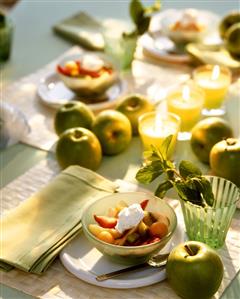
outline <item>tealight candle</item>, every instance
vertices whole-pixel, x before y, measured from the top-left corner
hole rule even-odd
[[[197,68],[193,73],[193,78],[195,82],[199,87],[203,89],[205,96],[204,107],[203,114],[208,115],[219,115],[224,114],[224,110],[221,108],[230,84],[231,82],[231,73],[228,68],[216,65],[206,65]]]
[[[190,132],[192,128],[199,120],[201,116],[201,112],[203,105],[204,99],[204,95],[202,91],[196,86],[192,84],[185,84],[180,86],[176,89],[169,92],[167,96],[167,103],[168,111],[177,115],[180,117],[181,121],[180,131],[185,133],[186,132]],[[178,139],[189,139],[191,135],[189,134],[182,134],[182,136],[186,136]]]
[[[170,135],[174,135],[168,151],[168,157],[170,158],[173,154],[175,147],[180,124],[180,120],[178,116],[171,113],[164,113],[164,114],[159,111],[152,111],[154,112],[149,112],[142,115],[139,119],[139,133],[145,150],[150,150],[152,145],[159,149],[163,142],[165,138]]]

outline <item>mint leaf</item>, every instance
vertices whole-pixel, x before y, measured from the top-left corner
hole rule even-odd
[[[171,181],[167,180],[168,181],[164,181],[162,184],[161,182],[155,192],[155,195],[161,198],[163,198],[168,190],[169,190],[173,187],[173,183]]]
[[[141,183],[147,184],[150,183],[159,176],[163,173],[163,169],[162,164],[160,161],[154,161],[149,164],[139,169],[139,170],[136,175],[136,179]]]
[[[190,161],[182,160],[179,166],[179,171],[181,176],[185,179],[188,177],[195,176],[197,176],[202,175],[201,170],[192,163]]]
[[[214,195],[213,195],[211,183],[204,177],[199,177],[201,178],[193,178],[193,180],[197,188],[202,195],[202,199],[205,201],[208,206],[213,206],[214,202]]]
[[[141,21],[144,15],[144,9],[142,3],[138,0],[132,0],[130,4],[129,10],[130,14],[131,17],[134,23],[138,26],[138,25]]]
[[[159,151],[161,154],[163,158],[164,159],[165,159],[166,161],[168,152],[172,139],[173,139],[173,135],[169,135],[169,136],[165,138],[159,149]]]
[[[132,0],[130,3],[129,8],[129,12],[132,20],[136,26],[137,33],[140,35],[144,34],[147,30],[148,30],[151,18],[151,14],[159,10],[161,6],[159,0],[155,1],[154,5],[148,7],[144,7],[141,2],[140,0]]]
[[[159,157],[158,153],[155,151],[155,147],[154,149],[153,146],[151,151],[144,151],[143,156],[144,156],[144,160],[151,161],[155,161],[160,160]]]
[[[187,186],[186,182],[183,182],[179,180],[175,182],[175,186],[177,190],[177,192],[180,198],[185,201],[189,201],[193,203],[194,204],[201,206],[205,206],[204,205],[200,192],[197,190],[192,189],[192,188]]]
[[[146,17],[142,17],[142,18],[139,22],[137,27],[139,35],[141,35],[145,33],[148,29],[150,22],[151,18],[148,16]]]

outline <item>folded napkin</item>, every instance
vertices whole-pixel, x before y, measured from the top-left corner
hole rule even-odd
[[[186,47],[187,52],[197,61],[206,64],[217,64],[222,65],[228,67],[234,71],[239,71],[240,69],[240,61],[237,60],[233,58],[223,45],[208,45],[193,43],[189,43]]]
[[[63,247],[78,234],[81,227],[82,208],[88,202],[92,200],[96,200],[108,194],[116,192],[118,185],[87,169],[77,166],[71,166],[62,172],[45,187],[25,201],[15,209],[8,213],[1,221],[1,241],[0,268],[7,271],[14,267],[18,268],[24,271],[40,274],[45,271]]]
[[[83,12],[81,12],[64,20],[57,24],[53,28],[54,32],[71,41],[81,45],[86,48],[90,50],[100,50],[100,51],[104,49],[104,42],[102,34],[103,27],[102,23]]]

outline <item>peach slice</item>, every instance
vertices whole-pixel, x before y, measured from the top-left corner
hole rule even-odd
[[[151,212],[153,217],[154,217],[157,222],[161,222],[163,223],[167,226],[169,226],[170,222],[167,216],[164,215],[158,212]]]
[[[116,239],[117,239],[121,237],[123,235],[115,229],[113,227],[112,229],[104,228],[96,224],[89,224],[88,228],[91,233],[95,236],[98,237],[98,236],[102,231],[106,231],[110,233],[111,233],[111,234],[115,240]]]
[[[112,234],[106,231],[102,231],[98,236],[99,239],[107,243],[113,244],[114,243],[114,239],[112,235],[110,235]]]
[[[106,228],[113,228],[115,227],[117,223],[117,219],[113,217],[104,216],[100,216],[94,215],[94,218],[95,220],[101,227]]]
[[[126,202],[122,201],[121,201],[117,204],[116,208],[117,210],[117,214],[122,210],[127,207],[128,207],[128,204]]]
[[[118,214],[118,210],[119,209],[115,208],[112,207],[108,209],[108,215],[109,217],[113,217],[116,218]]]
[[[168,227],[165,223],[157,221],[158,222],[155,222],[150,226],[149,231],[151,236],[154,236],[162,238],[166,235],[167,235],[168,231]]]

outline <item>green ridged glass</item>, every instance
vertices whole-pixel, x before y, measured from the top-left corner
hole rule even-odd
[[[206,176],[211,183],[213,192],[215,199],[213,207],[203,207],[195,205],[188,201],[180,200],[187,234],[189,239],[202,242],[207,244],[213,248],[219,248],[223,246],[226,238],[227,233],[231,223],[240,195],[239,189],[236,185],[229,181],[225,179],[219,177],[211,176]]]
[[[131,68],[132,62],[134,58],[134,54],[136,49],[137,41],[137,36],[131,36],[119,37],[106,34],[104,34],[105,48],[105,52],[108,56],[112,58],[113,61],[120,70],[127,70]]]

